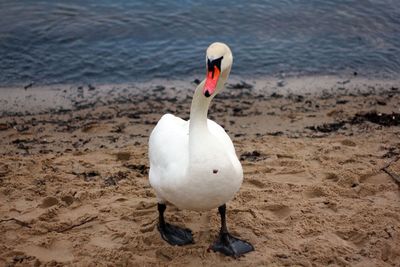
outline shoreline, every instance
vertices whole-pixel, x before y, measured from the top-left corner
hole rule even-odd
[[[12,115],[28,115],[51,112],[62,112],[117,103],[129,103],[132,98],[145,99],[154,97],[177,98],[178,100],[190,98],[199,80],[195,78],[191,80],[177,80],[155,79],[145,82],[114,84],[81,84],[59,85],[30,85],[26,89],[22,86],[12,86],[0,87],[0,117]],[[304,96],[321,96],[322,94],[334,96],[341,95],[377,94],[392,91],[399,91],[400,79],[380,79],[351,76],[326,76],[276,77],[269,77],[249,79],[243,79],[239,77],[232,77],[226,85],[225,94],[234,94],[236,90],[244,89],[253,95],[262,95],[266,98],[274,94],[286,96],[292,94]]]

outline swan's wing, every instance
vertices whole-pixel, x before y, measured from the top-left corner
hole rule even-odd
[[[240,162],[236,154],[236,152],[234,146],[230,137],[229,136],[222,127],[215,122],[211,120],[208,120],[208,126],[209,130],[212,135],[219,140],[219,144],[227,153],[227,154],[231,161],[233,168],[236,172],[238,176],[243,177],[243,170]]]
[[[220,144],[224,146],[224,147],[231,155],[236,157],[236,154],[234,146],[230,137],[229,136],[221,126],[212,120],[209,120],[208,118],[208,128],[211,134],[216,137],[219,141]]]
[[[162,196],[161,188],[168,178],[168,185],[173,186],[175,178],[181,175],[184,170],[188,156],[188,135],[189,133],[188,122],[170,114],[165,114],[159,121],[150,135],[149,144],[150,174],[149,175],[150,183],[157,193]]]

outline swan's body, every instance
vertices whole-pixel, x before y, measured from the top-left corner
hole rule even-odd
[[[243,178],[242,167],[236,155],[231,139],[222,127],[212,120],[198,121],[186,121],[167,113],[159,121],[151,134],[149,144],[150,168],[150,182],[161,202],[168,201],[182,209],[199,210],[207,210],[218,207],[229,201],[240,188]],[[204,82],[198,86],[204,88]],[[189,125],[198,123],[192,127]]]
[[[213,121],[207,119],[207,114],[210,103],[214,96],[223,89],[224,84],[230,73],[233,58],[229,47],[221,43],[213,43],[207,50],[207,77],[196,89],[192,102],[189,121],[185,121],[171,114],[164,115],[159,121],[150,135],[149,146],[150,170],[149,175],[150,183],[156,192],[158,200],[159,222],[158,228],[163,239],[173,245],[184,245],[194,243],[191,231],[165,222],[164,215],[167,201],[182,209],[187,209],[199,211],[212,209],[217,207],[221,216],[221,227],[219,239],[213,244],[212,249],[231,256],[240,256],[254,249],[251,244],[231,236],[227,230],[225,213],[226,207],[225,203],[231,200],[242,184],[243,176],[242,167],[236,155],[232,141],[223,128]]]

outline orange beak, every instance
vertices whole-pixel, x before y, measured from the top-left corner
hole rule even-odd
[[[208,71],[204,88],[203,89],[203,94],[207,97],[211,96],[215,91],[217,86],[218,80],[220,75],[220,71],[218,67],[215,65],[214,65],[212,70],[208,70]]]

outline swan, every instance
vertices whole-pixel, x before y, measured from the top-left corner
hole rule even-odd
[[[231,200],[242,184],[243,172],[241,164],[237,157],[232,141],[223,128],[214,121],[207,119],[207,113],[211,101],[218,93],[222,91],[231,69],[233,58],[230,48],[226,44],[215,42],[208,47],[206,53],[206,78],[197,86],[192,101],[190,112],[190,120],[186,121],[171,114],[166,114],[162,116],[151,133],[149,140],[149,158],[150,162],[149,179],[151,185],[156,192],[159,216],[158,229],[163,239],[172,245],[185,245],[194,243],[191,230],[166,223],[164,217],[167,203],[171,203],[179,208],[197,211],[203,211],[218,208],[221,219],[221,226],[219,236],[210,248],[229,256],[237,257],[254,250],[253,246],[249,243],[232,236],[228,231],[226,223],[226,203]]]

